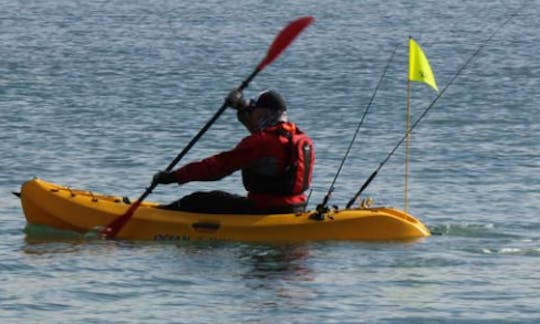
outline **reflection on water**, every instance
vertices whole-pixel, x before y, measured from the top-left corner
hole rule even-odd
[[[251,291],[250,298],[255,313],[269,310],[281,313],[285,310],[293,312],[306,306],[301,304],[300,300],[304,301],[318,297],[318,293],[312,284],[315,278],[315,270],[310,265],[312,247],[308,244],[300,245],[284,245],[278,246],[274,245],[262,246],[244,246],[239,255],[243,271],[240,278],[247,291]]]
[[[270,245],[246,249],[241,259],[248,262],[251,266],[251,270],[244,275],[244,279],[301,279],[306,281],[310,280],[310,271],[306,264],[310,250],[307,245],[294,245],[274,246]]]

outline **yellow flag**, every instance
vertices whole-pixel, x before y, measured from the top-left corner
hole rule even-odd
[[[411,38],[409,38],[409,80],[414,81],[423,82],[429,85],[433,88],[438,92],[439,91],[436,82],[435,78],[429,63],[423,51],[419,45]]]

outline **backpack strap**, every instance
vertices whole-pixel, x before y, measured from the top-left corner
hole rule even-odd
[[[276,132],[278,136],[282,136],[288,139],[289,143],[289,153],[288,162],[286,165],[285,170],[288,170],[291,166],[293,161],[292,161],[294,153],[294,148],[295,150],[294,143],[292,137],[293,137],[292,133],[282,128],[279,128]]]

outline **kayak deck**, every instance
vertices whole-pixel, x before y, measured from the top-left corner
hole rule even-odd
[[[406,240],[430,236],[429,230],[416,218],[400,210],[387,207],[357,209],[333,210],[326,212],[320,220],[313,217],[314,211],[285,214],[251,215],[208,214],[158,209],[158,203],[143,202],[130,220],[118,234],[117,239],[136,240],[215,240],[261,242],[285,242],[335,240]],[[83,233],[105,226],[118,217],[126,212],[130,205],[121,197],[98,194],[87,191],[73,189],[55,184],[36,178],[24,183],[21,190],[21,201],[23,210],[28,223],[44,225],[59,229],[76,231]]]

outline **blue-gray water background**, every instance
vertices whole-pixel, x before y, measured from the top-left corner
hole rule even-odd
[[[5,322],[234,322],[336,322],[501,321],[534,322],[540,320],[540,228],[538,207],[540,200],[540,57],[540,5],[539,1],[410,1],[170,1],[0,1],[0,321]],[[300,15],[313,15],[317,19],[284,54],[255,79],[245,93],[250,97],[269,87],[279,90],[287,99],[291,118],[314,138],[318,154],[310,206],[321,202],[394,46],[398,50],[336,186],[331,203],[343,206],[403,135],[405,117],[408,37],[413,36],[427,53],[441,89],[485,40],[525,3],[516,16],[498,32],[454,82],[416,130],[412,138],[410,211],[440,235],[410,243],[331,242],[276,246],[236,243],[218,244],[118,242],[86,241],[76,237],[27,236],[23,231],[26,225],[18,200],[9,193],[34,176],[72,187],[135,197],[141,194],[154,172],[165,167],[221,105],[223,96],[246,77],[264,55],[277,32],[289,21]],[[184,163],[230,148],[247,134],[228,110],[191,151]],[[403,149],[399,150],[365,192],[378,204],[403,207]],[[159,187],[149,200],[166,202],[197,189],[220,189],[243,194],[240,177],[236,174],[217,183],[194,183],[179,187]],[[430,87],[416,82],[412,87],[413,121],[437,95]]]

